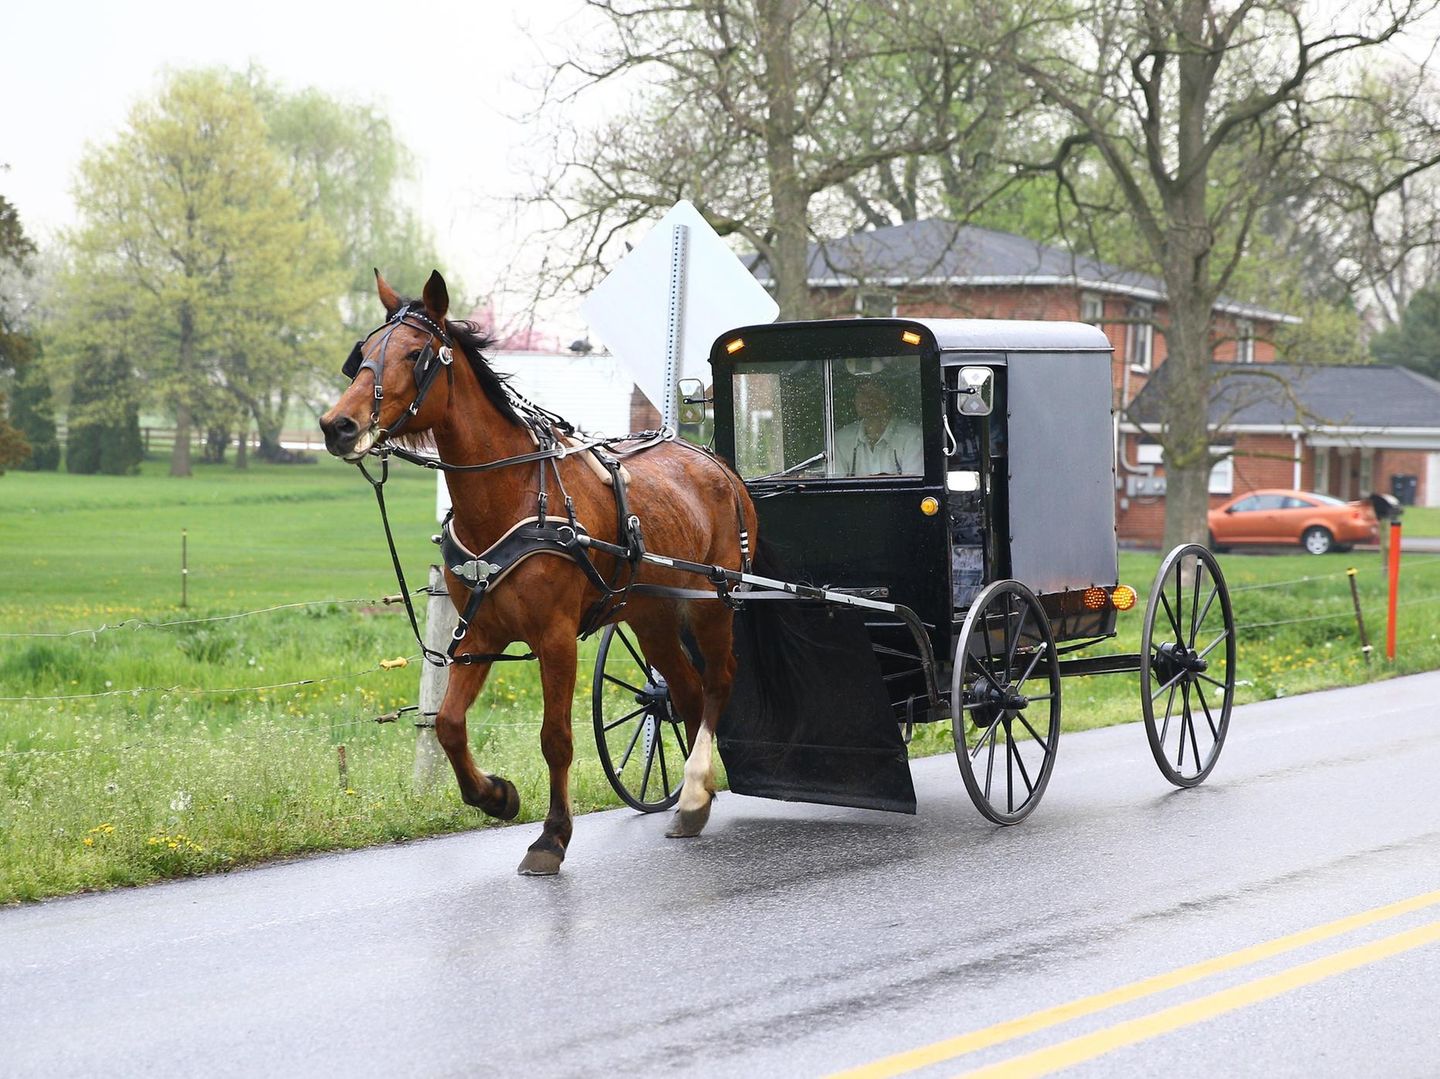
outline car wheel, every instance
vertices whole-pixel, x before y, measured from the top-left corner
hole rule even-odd
[[[1302,534],[1301,543],[1305,550],[1312,555],[1322,555],[1331,551],[1334,547],[1334,537],[1326,528],[1315,526],[1308,529]]]
[[[1221,545],[1217,542],[1213,531],[1208,532],[1208,539],[1207,546],[1212,552],[1219,553],[1224,553],[1228,551],[1228,547]]]

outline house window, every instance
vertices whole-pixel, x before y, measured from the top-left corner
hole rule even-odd
[[[1236,321],[1236,363],[1250,364],[1255,362],[1255,332],[1254,323],[1247,319],[1241,319]]]
[[[1213,495],[1232,494],[1234,487],[1234,461],[1233,456],[1227,456],[1213,466],[1209,477],[1208,492]]]
[[[1330,494],[1330,449],[1322,447],[1315,450],[1314,465],[1313,490],[1319,493]]]
[[[869,290],[858,293],[857,298],[857,312],[862,317],[895,317],[897,310],[897,294],[892,291]]]
[[[1103,298],[1100,294],[1091,292],[1082,292],[1080,298],[1080,321],[1094,325],[1098,325],[1103,321],[1104,309]]]
[[[1147,303],[1134,303],[1127,306],[1126,316],[1129,321],[1126,330],[1126,357],[1132,369],[1141,372],[1148,372],[1152,369],[1153,355],[1153,306]]]

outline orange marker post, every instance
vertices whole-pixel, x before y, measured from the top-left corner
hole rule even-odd
[[[1396,655],[1396,634],[1398,590],[1400,566],[1401,538],[1401,526],[1399,518],[1391,520],[1388,566],[1388,615],[1386,653],[1388,661],[1393,662]]]

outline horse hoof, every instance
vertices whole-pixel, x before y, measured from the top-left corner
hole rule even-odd
[[[517,871],[519,875],[538,876],[555,875],[559,873],[564,855],[550,850],[530,850],[520,864]]]
[[[708,822],[711,806],[709,800],[700,807],[692,810],[679,809],[674,816],[670,830],[666,834],[668,838],[691,838],[699,836]]]
[[[488,778],[490,782],[501,788],[502,798],[498,807],[494,808],[487,806],[483,807],[487,814],[498,819],[508,821],[513,819],[518,815],[520,808],[520,798],[517,789],[513,783],[503,777],[489,774]]]

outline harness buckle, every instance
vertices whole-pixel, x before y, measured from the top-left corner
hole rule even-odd
[[[476,558],[451,567],[451,571],[463,580],[473,584],[477,584],[487,581],[489,577],[500,570],[500,566],[480,558]]]
[[[576,546],[578,542],[578,534],[576,528],[569,524],[563,524],[556,527],[555,531],[556,535],[556,541],[563,547],[568,548],[572,548]]]

